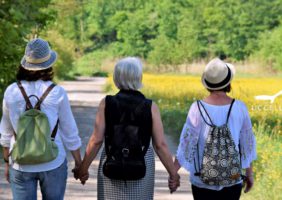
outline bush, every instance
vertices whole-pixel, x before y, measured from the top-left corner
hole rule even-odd
[[[104,72],[103,65],[106,60],[113,57],[112,55],[114,54],[112,50],[113,48],[114,47],[109,47],[104,49],[93,51],[95,52],[88,53],[84,55],[76,61],[74,63],[75,68],[74,66],[73,74],[77,76],[79,75],[86,76],[97,76],[98,74],[102,76],[107,76],[107,74],[108,73]]]
[[[259,50],[254,54],[253,58],[260,60],[266,65],[270,67],[272,67],[277,70],[282,70],[282,39],[281,41],[282,35],[282,25],[279,26],[279,27],[272,31],[267,31],[266,33],[262,34],[260,39],[259,42]]]

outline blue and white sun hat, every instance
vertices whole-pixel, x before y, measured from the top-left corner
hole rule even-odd
[[[44,40],[40,38],[38,38],[31,40],[27,45],[25,50],[25,54],[22,59],[21,62],[22,67],[28,70],[35,71],[43,70],[49,68],[54,64],[57,59],[57,53],[51,49],[47,41]]]

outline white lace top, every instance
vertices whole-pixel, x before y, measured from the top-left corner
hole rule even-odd
[[[181,166],[190,172],[190,180],[192,184],[198,187],[210,189],[215,190],[220,190],[224,187],[220,186],[211,186],[206,184],[202,182],[198,176],[194,176],[195,170],[196,172],[194,162],[196,163],[196,168],[199,172],[199,164],[198,160],[202,160],[205,143],[207,136],[210,127],[206,124],[202,118],[200,113],[196,101],[191,106],[185,123],[181,133],[180,141],[177,152],[177,158]],[[256,143],[254,135],[252,129],[252,124],[248,112],[246,105],[243,102],[236,100],[232,108],[228,122],[228,127],[230,128],[231,134],[237,148],[237,152],[239,149],[239,144],[240,142],[241,156],[241,164],[243,169],[250,167],[251,162],[256,159]],[[211,105],[206,103],[202,101],[202,102],[210,117],[213,123],[218,126],[223,125],[226,121],[227,115],[230,105]],[[206,112],[202,112],[204,116],[206,121],[209,122],[209,120],[205,113]],[[197,143],[199,147],[199,152],[198,154]]]

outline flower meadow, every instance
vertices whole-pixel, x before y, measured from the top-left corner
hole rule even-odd
[[[232,89],[229,95],[234,98],[241,100],[246,103],[253,123],[253,128],[257,142],[257,159],[253,164],[255,180],[254,188],[248,194],[243,194],[242,199],[249,200],[275,200],[282,199],[282,125],[281,121],[282,113],[282,79],[274,77],[267,78],[241,77],[235,77],[231,85]],[[160,109],[166,134],[171,135],[177,143],[190,106],[195,100],[200,99],[208,95],[208,91],[201,85],[201,76],[183,75],[163,75],[144,74],[143,79],[143,87],[141,91],[149,98],[153,99]],[[108,80],[107,90],[113,93],[117,91],[111,79]]]

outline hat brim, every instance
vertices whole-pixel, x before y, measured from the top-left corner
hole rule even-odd
[[[230,84],[233,79],[235,73],[235,69],[233,65],[229,63],[225,63],[228,67],[230,69],[231,73],[230,79],[224,84],[217,87],[211,87],[206,84],[205,77],[205,73],[202,74],[201,80],[204,87],[211,90],[220,90],[226,87]]]
[[[26,61],[25,56],[22,58],[21,63],[22,67],[26,69],[27,70],[33,71],[37,71],[47,69],[51,67],[52,67],[52,65],[56,62],[57,58],[57,53],[54,51],[52,49],[50,54],[51,54],[50,58],[46,61],[41,63],[35,63],[37,64],[30,63]]]

